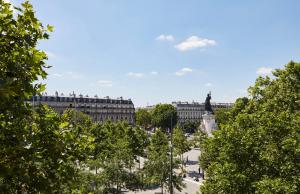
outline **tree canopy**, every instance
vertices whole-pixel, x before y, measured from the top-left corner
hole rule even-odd
[[[184,122],[179,124],[180,128],[181,128],[185,131],[183,132],[190,133],[194,133],[200,125],[200,121],[197,122],[189,120],[187,120]]]
[[[142,109],[138,109],[135,113],[135,116],[136,124],[143,127],[145,129],[147,129],[151,124],[151,115],[149,111],[145,109],[141,108]]]
[[[147,149],[147,159],[145,163],[145,170],[146,178],[149,184],[150,183],[158,184],[161,186],[162,192],[162,194],[165,186],[169,190],[169,184],[171,173],[170,169],[171,165],[170,158],[170,153],[169,155],[170,149],[168,139],[168,137],[159,129],[155,131],[155,132],[151,139],[150,144]],[[172,174],[172,183],[174,187],[181,191],[182,187],[184,186],[182,182],[182,179],[173,173]],[[178,168],[179,161],[174,160],[172,164],[174,169]]]
[[[95,145],[93,156],[89,163],[89,167],[94,168],[96,173],[91,182],[88,182],[86,188],[90,187],[93,182],[97,183],[93,192],[98,191],[98,190],[104,192],[103,190],[116,189],[116,192],[120,192],[121,188],[129,188],[133,186],[137,187],[139,183],[138,174],[139,173],[135,168],[137,162],[139,162],[139,156],[143,156],[145,155],[144,151],[148,143],[147,135],[145,131],[138,127],[134,127],[122,122],[107,122],[103,123],[99,123],[93,126],[92,132],[95,139],[94,143]]]
[[[46,106],[32,107],[24,101],[35,95],[39,95],[46,87],[37,81],[46,78],[47,74],[45,70],[48,66],[46,63],[47,57],[46,53],[36,48],[39,41],[44,39],[48,39],[49,33],[53,30],[51,26],[44,27],[40,21],[36,18],[33,8],[29,2],[25,1],[20,8],[12,7],[10,4],[0,0],[0,148],[0,193],[55,193],[70,192],[79,179],[79,167],[81,161],[85,161],[93,147],[92,143],[93,139],[90,135],[88,125],[89,121],[82,117],[80,124],[75,120],[72,119],[72,112],[67,112],[60,116]]]
[[[184,171],[183,168],[184,164],[184,160],[183,155],[184,153],[190,150],[190,146],[186,136],[184,134],[182,129],[178,127],[176,127],[173,131],[173,143],[175,150],[175,155],[179,155],[181,162],[181,167],[182,171]]]
[[[227,120],[222,119],[220,130],[214,132],[214,137],[208,138],[201,144],[201,165],[206,171],[207,179],[200,190],[205,193],[300,193],[300,98],[300,63],[291,62],[286,65],[284,69],[278,69],[273,72],[273,77],[259,77],[256,81],[254,85],[249,88],[250,99],[239,99],[231,111],[227,112]]]
[[[229,122],[231,120],[244,109],[247,104],[249,100],[247,97],[242,97],[244,98],[238,98],[235,102],[235,103],[234,107],[230,108],[231,109],[225,108],[221,108],[216,110],[215,113],[215,118],[219,128],[220,126],[221,128],[221,124],[225,124]]]
[[[177,112],[175,107],[170,104],[159,104],[155,106],[151,113],[152,117],[152,123],[154,126],[162,128],[164,130],[171,129],[171,123],[173,127],[174,126],[175,126],[177,122]]]

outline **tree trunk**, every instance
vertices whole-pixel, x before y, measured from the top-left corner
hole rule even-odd
[[[182,173],[184,168],[184,163],[183,154],[181,154],[181,165]]]
[[[95,191],[97,188],[97,181],[95,181],[95,186],[94,184],[95,188],[94,187]],[[95,167],[95,174],[97,174],[97,167]]]
[[[141,160],[139,155],[139,170],[140,172],[141,164]]]

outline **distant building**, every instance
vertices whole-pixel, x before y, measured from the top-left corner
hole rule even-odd
[[[94,122],[103,122],[108,120],[115,121],[126,121],[130,124],[134,124],[134,114],[135,110],[133,102],[129,99],[125,101],[123,98],[115,99],[110,99],[109,97],[103,98],[96,98],[83,97],[82,95],[78,97],[69,96],[71,97],[57,96],[35,96],[28,100],[29,103],[34,106],[40,104],[46,104],[57,112],[62,114],[64,110],[69,109],[74,109],[82,112],[90,116]]]
[[[149,111],[155,108],[156,105],[148,105],[143,109],[147,109],[145,110]]]
[[[178,119],[178,123],[183,123],[187,121],[196,122],[200,122],[202,119],[202,117],[205,113],[205,104],[203,103],[194,102],[190,103],[186,102],[182,102],[178,101],[180,102],[172,102],[172,105],[176,108],[177,112]],[[211,103],[212,109],[215,110],[221,108],[229,108],[233,106],[233,103]]]

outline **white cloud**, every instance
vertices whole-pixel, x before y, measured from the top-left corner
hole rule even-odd
[[[174,75],[179,76],[183,76],[189,73],[193,72],[194,71],[190,68],[183,68],[178,71],[174,73],[176,74]]]
[[[154,71],[153,72],[152,70],[151,75],[158,75],[158,72]]]
[[[259,75],[270,75],[272,73],[273,69],[274,68],[266,67],[261,67],[257,69],[256,73]]]
[[[127,75],[131,77],[134,77],[139,78],[144,77],[144,74],[143,73],[139,73],[129,72]]]
[[[75,79],[81,79],[85,77],[82,75],[82,74],[74,72],[68,72],[63,76],[67,76],[68,78]]]
[[[206,83],[205,85],[206,87],[210,87],[214,84],[210,83]]]
[[[165,41],[173,41],[176,39],[171,35],[166,35],[162,34],[156,38],[156,40]]]
[[[216,41],[214,40],[207,39],[203,38],[200,38],[196,36],[191,36],[184,41],[176,45],[175,44],[175,48],[181,51],[185,51],[194,49],[203,47],[216,45]]]
[[[54,77],[62,77],[64,75],[61,74],[55,73],[51,75]]]
[[[113,86],[113,82],[109,80],[98,80],[96,84],[98,85],[96,86],[105,87],[112,87]]]
[[[55,78],[70,79],[75,80],[79,79],[83,79],[84,77],[84,75],[79,73],[73,72],[67,72],[62,74],[60,73],[56,73],[50,74],[50,76]]]

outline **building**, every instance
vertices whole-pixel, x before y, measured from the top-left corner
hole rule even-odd
[[[156,105],[147,105],[144,109],[148,111],[150,111],[155,108]]]
[[[130,124],[134,124],[134,114],[135,110],[133,102],[129,99],[125,101],[122,97],[117,99],[110,99],[109,97],[103,98],[99,98],[95,97],[95,98],[84,97],[81,95],[78,97],[73,96],[67,97],[61,96],[55,95],[57,96],[35,96],[28,100],[29,103],[34,106],[41,104],[46,104],[57,112],[61,114],[64,110],[69,109],[74,109],[82,112],[90,116],[94,122],[103,122],[108,120],[115,121],[126,121]]]
[[[178,123],[183,123],[187,121],[194,122],[200,122],[202,119],[202,117],[205,113],[205,105],[204,103],[192,102],[193,103],[184,102],[178,101],[180,102],[172,102],[172,105],[176,108],[177,112],[178,119]],[[211,103],[212,109],[215,110],[219,108],[229,108],[233,106],[233,103]]]

